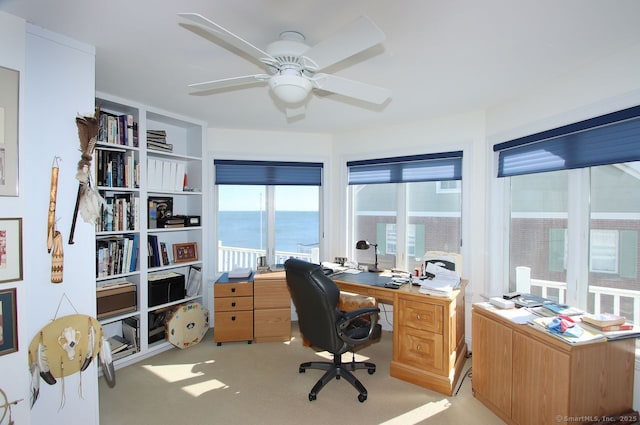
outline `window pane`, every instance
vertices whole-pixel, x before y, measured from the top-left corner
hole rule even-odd
[[[219,271],[228,271],[235,267],[250,267],[255,268],[256,263],[255,258],[266,254],[266,239],[265,186],[218,185],[218,267]]]
[[[590,172],[590,233],[588,310],[595,312],[610,312],[622,315],[637,322],[640,318],[635,315],[639,313],[634,310],[634,300],[640,298],[640,281],[638,277],[638,236],[640,232],[640,162],[591,167]]]
[[[424,182],[407,184],[408,202],[407,253],[408,263],[406,267],[409,271],[419,267],[426,251],[460,252],[461,230],[461,198],[460,181],[443,181],[441,182]]]
[[[275,241],[276,263],[282,263],[291,256],[319,263],[319,237],[320,233],[319,220],[319,186],[275,186]]]
[[[390,269],[396,266],[396,248],[395,244],[396,238],[395,230],[397,211],[396,204],[397,184],[372,184],[370,185],[353,185],[354,215],[354,237],[356,241],[363,240],[378,244],[378,267]],[[354,249],[356,262],[373,265],[375,261],[374,252],[374,246],[367,250],[358,250]]]
[[[517,176],[510,178],[511,190],[509,268],[509,290],[516,291],[516,268],[522,266],[530,268],[530,278],[561,283],[566,281],[568,194],[568,170]],[[560,301],[565,300],[564,290],[532,284],[529,292]]]

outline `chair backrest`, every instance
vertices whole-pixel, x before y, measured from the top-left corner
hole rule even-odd
[[[340,291],[336,284],[324,274],[320,265],[292,258],[287,260],[284,264],[287,284],[297,312],[300,331],[312,345],[327,351],[334,352],[341,349],[345,343],[338,336],[335,326],[337,318],[337,308]]]

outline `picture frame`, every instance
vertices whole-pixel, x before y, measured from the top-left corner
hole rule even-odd
[[[0,66],[0,196],[18,196],[18,142],[19,98],[19,72],[11,69]]]
[[[189,242],[187,243],[181,243],[173,244],[174,263],[178,263],[196,261],[198,260],[197,242]]]
[[[4,283],[22,280],[23,276],[22,245],[22,218],[0,218],[0,283]]]
[[[0,356],[18,351],[17,324],[17,312],[16,291],[15,287],[10,289],[0,290]]]

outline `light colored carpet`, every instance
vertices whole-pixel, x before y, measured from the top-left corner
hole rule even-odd
[[[219,347],[213,342],[211,330],[202,342],[185,350],[174,349],[118,370],[115,388],[109,388],[101,377],[100,384],[100,425],[151,424],[155,425],[174,424],[202,425],[207,424],[325,424],[329,423],[352,424],[500,424],[504,423],[472,396],[470,376],[464,379],[457,395],[446,396],[389,376],[389,366],[392,355],[392,333],[383,332],[382,341],[365,348],[355,355],[357,360],[367,357],[377,365],[376,373],[370,376],[366,370],[355,371],[356,375],[368,390],[368,399],[362,404],[357,399],[358,392],[344,379],[332,381],[321,391],[314,402],[308,401],[308,393],[324,371],[310,370],[302,374],[298,373],[298,364],[318,359],[320,354],[303,345],[295,322],[290,343],[226,343]],[[468,359],[464,372],[472,365]]]

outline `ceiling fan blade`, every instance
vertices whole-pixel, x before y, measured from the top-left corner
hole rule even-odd
[[[266,81],[271,77],[266,74],[258,74],[256,75],[249,75],[222,79],[199,83],[190,84],[189,87],[197,91],[207,91],[229,87],[246,85],[260,81]]]
[[[361,16],[355,21],[339,30],[328,38],[313,46],[304,53],[305,67],[313,72],[321,70],[380,43],[386,38],[384,33],[371,19],[366,16]]]
[[[315,88],[342,95],[375,104],[381,104],[391,97],[391,91],[387,89],[356,81],[328,74],[316,74],[313,78],[309,78]]]
[[[266,52],[210,20],[197,13],[179,13],[177,15],[193,22],[206,30],[214,36],[268,65],[279,64],[279,61]]]

